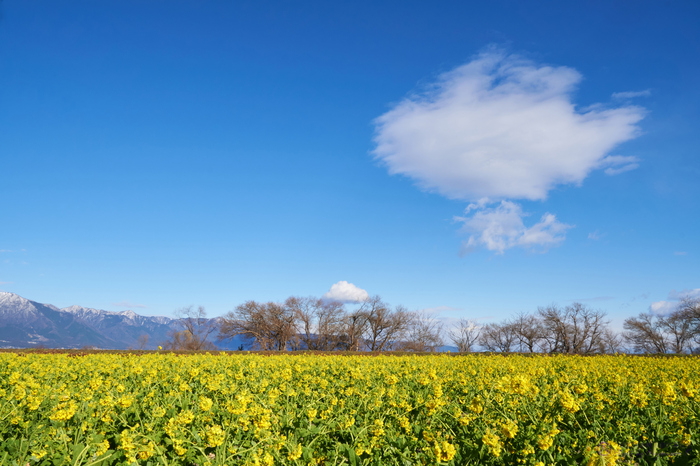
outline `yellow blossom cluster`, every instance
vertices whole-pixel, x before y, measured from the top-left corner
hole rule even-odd
[[[0,462],[25,466],[64,464],[100,466],[146,464],[191,465],[336,465],[431,464],[435,465],[668,464],[691,464],[700,454],[700,407],[697,396],[700,385],[700,359],[695,357],[567,356],[506,356],[478,355],[393,356],[206,354],[184,356],[164,353],[71,355],[0,352]]]

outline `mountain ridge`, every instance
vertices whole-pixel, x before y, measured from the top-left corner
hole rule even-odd
[[[93,347],[103,349],[131,349],[135,348],[154,349],[168,341],[173,331],[182,330],[178,319],[162,316],[142,316],[131,310],[115,312],[74,305],[63,308],[30,300],[13,293],[0,291],[0,348],[29,348],[33,347],[74,348]],[[219,345],[224,349],[235,348],[242,342],[233,341]],[[145,344],[140,340],[145,334],[148,338]]]

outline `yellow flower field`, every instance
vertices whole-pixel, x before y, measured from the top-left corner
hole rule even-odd
[[[93,354],[76,358],[64,354],[0,353],[0,465],[226,465],[327,464],[331,465],[494,464],[695,464],[698,458],[700,359],[693,357],[662,358],[619,356],[574,357],[570,356],[383,356],[255,355]]]

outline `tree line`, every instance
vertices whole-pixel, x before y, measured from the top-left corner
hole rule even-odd
[[[442,327],[440,322],[423,313],[410,311],[402,306],[392,307],[376,296],[362,302],[356,309],[348,310],[343,303],[315,298],[290,297],[282,303],[249,301],[240,305],[220,319],[219,340],[241,336],[253,340],[257,349],[280,351],[290,350],[347,351],[437,351],[444,343],[441,337]]]
[[[291,297],[283,302],[267,302],[247,301],[220,318],[208,319],[204,307],[180,309],[176,314],[183,329],[174,332],[164,347],[170,350],[217,350],[213,340],[224,341],[240,336],[251,342],[253,349],[265,351],[397,351],[430,352],[439,351],[446,343],[456,346],[459,352],[482,350],[493,352],[596,354],[622,352],[695,354],[700,352],[700,299],[685,298],[667,315],[644,313],[625,320],[622,333],[613,331],[605,312],[577,303],[562,307],[554,305],[539,308],[533,313],[523,312],[501,322],[481,325],[465,318],[446,329],[444,322],[425,312],[411,311],[402,306],[391,307],[377,295],[350,309],[343,303],[311,297]]]

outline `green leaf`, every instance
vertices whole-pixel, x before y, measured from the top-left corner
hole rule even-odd
[[[303,447],[302,450],[302,457],[304,460],[304,461],[308,462],[312,461],[312,454],[311,450],[307,447]]]
[[[73,447],[72,462],[74,465],[77,461],[81,453],[85,448],[85,444],[81,443],[76,443]]]
[[[359,459],[353,447],[347,445],[346,450],[346,454],[347,454],[350,466],[356,466],[358,465]]]

